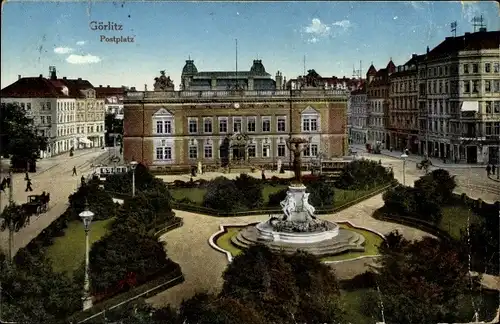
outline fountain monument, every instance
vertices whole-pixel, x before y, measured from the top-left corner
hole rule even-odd
[[[361,234],[347,229],[341,229],[338,224],[317,218],[315,214],[315,208],[309,202],[309,194],[301,180],[301,154],[310,143],[304,138],[290,138],[286,143],[288,148],[294,157],[293,163],[294,179],[289,187],[285,200],[280,203],[283,211],[283,215],[271,215],[269,220],[243,228],[239,233],[231,238],[233,244],[243,249],[250,245],[259,243],[267,245],[270,249],[292,253],[299,249],[321,257],[328,256],[350,251],[363,252],[365,239]]]

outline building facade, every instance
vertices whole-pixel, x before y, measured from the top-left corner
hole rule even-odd
[[[110,87],[108,84],[105,88],[100,84],[99,87],[95,88],[97,98],[104,100],[104,110],[105,114],[113,114],[116,119],[123,120],[123,101],[125,92],[128,88],[124,86],[118,87]]]
[[[421,152],[432,156],[470,163],[497,163],[500,131],[500,31],[489,32],[483,29],[481,31],[457,37],[449,37],[427,53],[425,62],[419,69],[420,134]]]
[[[389,101],[390,75],[395,72],[396,68],[391,59],[386,67],[377,71],[373,65],[371,65],[367,73],[367,89],[368,111],[368,123],[367,142],[371,145],[375,145],[379,144],[388,149],[390,148],[389,141],[389,137],[387,132]]]
[[[388,109],[388,123],[387,128],[389,136],[389,146],[396,150],[403,150],[407,149],[412,153],[419,154],[419,134],[418,121],[419,117],[418,96],[418,70],[419,64],[425,56],[413,54],[411,59],[402,66],[398,66],[396,71],[390,75],[390,99]]]
[[[351,143],[356,144],[366,144],[368,135],[368,113],[367,109],[368,103],[365,85],[361,87],[361,88],[352,92],[349,99],[350,103],[350,112],[349,116],[350,122],[349,121],[350,129],[349,138]]]
[[[125,108],[124,129],[124,157],[126,161],[137,160],[153,168],[167,170],[188,168],[200,162],[204,165],[222,166],[235,164],[258,165],[275,165],[280,159],[284,166],[291,162],[292,158],[286,146],[286,140],[291,136],[299,136],[307,138],[311,144],[303,153],[305,162],[315,160],[320,152],[326,157],[343,157],[348,149],[346,129],[346,93],[336,90],[310,89],[301,91],[273,90],[252,91],[248,90],[204,91],[157,91],[151,92],[131,91],[127,92],[124,103]]]

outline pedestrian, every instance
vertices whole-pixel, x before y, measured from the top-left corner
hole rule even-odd
[[[74,165],[73,170],[72,176],[76,176],[77,175],[76,166],[75,167]]]
[[[26,183],[26,188],[25,192],[32,191],[33,191],[32,186],[32,184],[31,179],[28,179]]]
[[[83,175],[81,177],[81,184],[82,186],[85,185],[85,179]]]
[[[262,180],[266,180],[265,171],[263,167],[261,170],[261,176]]]
[[[491,171],[492,169],[492,174],[495,175],[496,169],[496,168],[495,164],[492,164],[492,168]]]
[[[10,189],[11,184],[11,180],[10,176],[6,178],[6,187]]]
[[[490,176],[491,171],[491,167],[489,163],[486,168],[487,174],[487,176]]]
[[[0,190],[4,192],[5,194],[6,183],[6,179],[4,178],[0,184]]]
[[[28,181],[30,180],[29,175],[29,174],[27,171],[25,174],[25,179],[23,180]]]

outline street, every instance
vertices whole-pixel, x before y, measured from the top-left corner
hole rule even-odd
[[[96,164],[101,163],[108,157],[108,152],[100,148],[81,151],[76,151],[74,157],[69,157],[69,154],[59,156],[39,161],[41,167],[39,172],[30,174],[33,190],[32,192],[25,192],[26,187],[25,174],[13,174],[13,199],[15,203],[22,204],[26,202],[29,194],[39,195],[44,191],[50,194],[49,210],[45,213],[38,216],[33,216],[28,226],[15,233],[14,240],[14,253],[20,248],[25,246],[45,228],[62,214],[66,210],[68,201],[68,196],[76,190],[80,182],[81,175],[91,173],[91,164]],[[0,208],[3,209],[8,204],[9,194],[9,189],[5,189],[5,193],[1,191],[0,202]],[[0,232],[0,245],[5,252],[8,245],[8,231]],[[77,176],[72,176],[72,170],[75,166],[77,170]],[[2,178],[8,174],[2,173]]]

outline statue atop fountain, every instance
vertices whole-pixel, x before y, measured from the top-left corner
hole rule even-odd
[[[309,143],[306,139],[300,138],[292,138],[286,141],[286,146],[294,156],[293,164],[294,176],[295,174],[294,180],[297,184],[301,184],[301,165],[302,167],[301,158],[301,153],[309,147]]]

